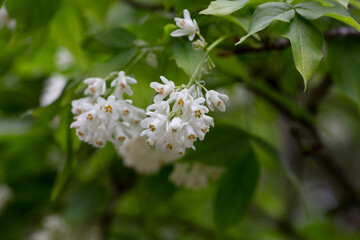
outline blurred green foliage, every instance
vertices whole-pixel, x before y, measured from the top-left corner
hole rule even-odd
[[[0,19],[0,186],[6,186],[7,191],[0,188],[0,240],[30,239],[33,233],[43,228],[43,218],[56,213],[66,222],[69,239],[235,239],[360,240],[359,178],[360,138],[359,106],[360,102],[360,33],[344,23],[357,27],[360,17],[359,3],[351,0],[347,10],[340,8],[347,17],[320,18],[325,12],[314,12],[315,17],[310,21],[296,14],[301,24],[271,21],[240,45],[234,46],[251,28],[252,15],[258,6],[268,1],[238,1],[227,16],[203,15],[198,13],[208,7],[211,1],[169,0],[32,0],[0,0],[0,5],[7,6],[8,16]],[[210,44],[225,34],[232,34],[209,54],[217,67],[203,79],[209,89],[220,89],[228,94],[230,99],[225,113],[214,112],[215,125],[205,139],[196,143],[197,150],[188,152],[181,162],[199,162],[228,168],[218,181],[212,181],[207,188],[196,191],[175,187],[168,179],[173,166],[165,167],[155,175],[141,175],[126,167],[112,145],[96,149],[78,139],[74,130],[69,128],[72,118],[70,110],[71,101],[82,96],[84,85],[80,82],[87,77],[106,77],[110,72],[123,70],[138,80],[133,96],[134,106],[145,108],[152,102],[153,92],[149,85],[163,75],[180,85],[186,84],[204,53],[193,49],[187,38],[173,38],[168,35],[175,29],[173,17],[182,16],[183,9],[188,9],[197,21],[202,34]],[[66,85],[57,99],[47,106],[40,106],[47,82],[55,72],[66,77]],[[11,19],[16,19],[16,28],[7,25]],[[317,6],[330,1],[309,1]],[[311,32],[303,37],[298,35],[304,29]],[[306,82],[310,78],[305,94],[302,74]],[[289,6],[305,1],[287,1]],[[348,1],[338,0],[340,4],[347,6]],[[292,46],[285,40],[281,36],[289,38]],[[325,46],[321,44],[324,35]]]

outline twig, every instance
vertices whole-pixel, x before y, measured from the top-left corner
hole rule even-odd
[[[292,134],[298,144],[302,154],[305,157],[311,157],[317,160],[316,162],[328,173],[342,190],[343,192],[343,201],[360,206],[360,199],[355,187],[346,175],[342,169],[337,163],[323,143],[315,126],[316,122],[312,116],[311,112],[316,114],[321,101],[327,94],[331,86],[331,78],[328,74],[321,83],[313,90],[314,94],[308,101],[305,109],[296,104],[289,103],[290,100],[284,97],[277,91],[270,89],[270,87],[260,87],[260,85],[252,82],[242,81],[241,79],[234,77],[237,81],[243,82],[248,89],[271,104],[292,122],[293,126],[291,129]]]
[[[218,56],[226,57],[229,56],[247,53],[255,53],[267,51],[279,51],[285,49],[290,46],[290,42],[288,39],[284,38],[279,38],[272,42],[267,42],[261,47],[256,48],[254,47],[237,47],[230,50],[231,49],[223,49],[218,52]],[[327,39],[338,37],[347,37],[351,36],[356,37],[360,37],[360,32],[355,29],[351,27],[339,27],[341,28],[332,29],[324,32],[324,38]]]

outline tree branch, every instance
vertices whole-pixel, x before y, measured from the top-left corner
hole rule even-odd
[[[315,126],[316,121],[312,115],[317,113],[320,102],[327,94],[331,86],[332,81],[330,75],[327,75],[321,83],[312,91],[313,95],[309,98],[306,104],[306,109],[300,106],[291,102],[291,100],[283,96],[277,91],[270,89],[270,86],[266,87],[260,87],[260,85],[252,82],[247,82],[235,77],[236,80],[243,82],[248,89],[271,104],[281,113],[293,123],[293,127],[291,128],[291,132],[297,143],[301,151],[302,157],[311,157],[315,159],[317,163],[321,166],[340,188],[343,193],[342,201],[350,204],[354,204],[360,207],[360,199],[355,187],[354,186],[340,166],[331,155],[330,151],[326,148],[321,139]]]
[[[263,46],[257,48],[255,47],[237,47],[233,49],[223,49],[218,52],[218,55],[221,56],[225,57],[235,55],[247,53],[255,53],[267,51],[279,51],[285,49],[290,46],[290,42],[288,39],[284,38],[279,38],[272,42],[265,42]],[[360,37],[360,32],[355,29],[356,28],[350,27],[339,27],[341,28],[332,29],[324,32],[324,37],[325,39],[329,39],[337,37],[347,37],[351,36],[356,37]]]

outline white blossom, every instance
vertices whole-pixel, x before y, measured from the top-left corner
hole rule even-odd
[[[145,115],[145,111],[132,105],[132,101],[128,99],[122,99],[123,94],[109,95],[106,99],[100,95],[104,94],[106,90],[105,80],[101,78],[90,78],[83,81],[89,85],[85,93],[91,96],[72,101],[72,113],[76,115],[74,118],[76,120],[69,126],[76,129],[76,133],[80,140],[91,144],[96,147],[104,147],[109,140],[111,142],[117,147],[121,146],[124,142],[124,141],[139,135],[140,131],[140,123],[143,119]],[[136,83],[135,79],[125,77],[125,72],[120,72],[117,78],[113,81],[115,90],[122,81],[126,82],[123,84]],[[127,85],[123,88],[126,89]]]
[[[55,55],[55,63],[58,69],[63,70],[65,70],[69,68],[74,62],[74,58],[70,51],[67,48],[63,47],[59,47]]]
[[[153,82],[149,85],[159,93],[154,98],[154,103],[148,107],[146,113],[148,117],[143,120],[140,125],[145,129],[140,135],[148,137],[147,142],[149,146],[166,151],[178,156],[184,155],[187,148],[191,148],[195,149],[194,142],[198,139],[203,140],[205,135],[209,130],[210,126],[214,126],[213,118],[207,115],[209,110],[205,105],[205,100],[199,87],[193,86],[189,89],[183,86],[175,88],[174,83],[168,80],[164,77],[160,77],[164,84]]]
[[[186,8],[183,12],[184,16],[184,18],[179,18],[175,17],[174,19],[175,21],[177,26],[181,28],[174,31],[170,34],[171,36],[176,37],[188,35],[189,40],[192,41],[194,38],[196,33],[199,32],[199,29],[197,24],[196,21],[191,19],[189,11]]]
[[[215,180],[223,173],[225,169],[221,167],[208,166],[203,164],[197,163],[191,165],[188,163],[176,163],[173,170],[170,175],[169,178],[175,185],[179,186],[183,186],[189,189],[198,189],[206,187],[208,183],[209,178]]]
[[[3,184],[1,185],[0,186],[0,212],[5,208],[12,196],[12,191],[9,186]]]
[[[45,106],[49,105],[59,98],[65,86],[67,81],[65,77],[63,75],[59,74],[53,74],[46,80],[44,90],[43,88],[42,94],[40,98],[40,106]]]
[[[175,86],[174,82],[170,81],[163,76],[160,76],[161,81],[165,84],[161,84],[157,82],[152,82],[150,83],[150,87],[154,89],[158,94],[154,99],[154,102],[157,103],[161,101],[165,98],[171,93],[172,93],[175,87]]]
[[[129,85],[130,84],[135,84],[138,82],[134,78],[126,76],[124,71],[120,71],[118,74],[118,77],[114,79],[111,83],[111,87],[115,87],[114,96],[121,98],[122,97],[124,93],[126,93],[130,96],[132,96],[133,92]]]
[[[84,83],[88,85],[84,93],[87,95],[91,95],[95,98],[99,97],[99,96],[104,94],[106,89],[106,83],[104,79],[100,78],[89,78],[84,80]]]
[[[14,30],[16,27],[16,20],[11,18],[8,13],[6,8],[5,5],[0,8],[0,29],[4,27],[6,27],[11,30]]]
[[[226,110],[226,105],[225,107],[224,101],[227,102],[229,98],[228,97],[227,95],[219,93],[218,92],[213,90],[210,90],[206,92],[206,98],[207,104],[212,111],[214,110],[214,106],[218,109],[223,112]]]

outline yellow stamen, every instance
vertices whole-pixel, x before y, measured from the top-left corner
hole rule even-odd
[[[155,125],[149,124],[149,129],[153,132],[157,129],[153,126]]]
[[[126,116],[131,112],[127,109],[126,109],[124,110],[123,110],[122,114]]]
[[[195,139],[195,135],[194,134],[190,134],[188,137],[189,140],[194,140]]]
[[[201,111],[200,110],[196,110],[195,112],[194,110],[195,116],[195,117],[200,118],[201,116]]]
[[[164,94],[163,93],[163,87],[159,88],[156,89],[156,90],[159,94],[160,95]]]
[[[106,112],[111,113],[112,113],[112,108],[109,104],[108,106],[105,106],[104,108]]]

